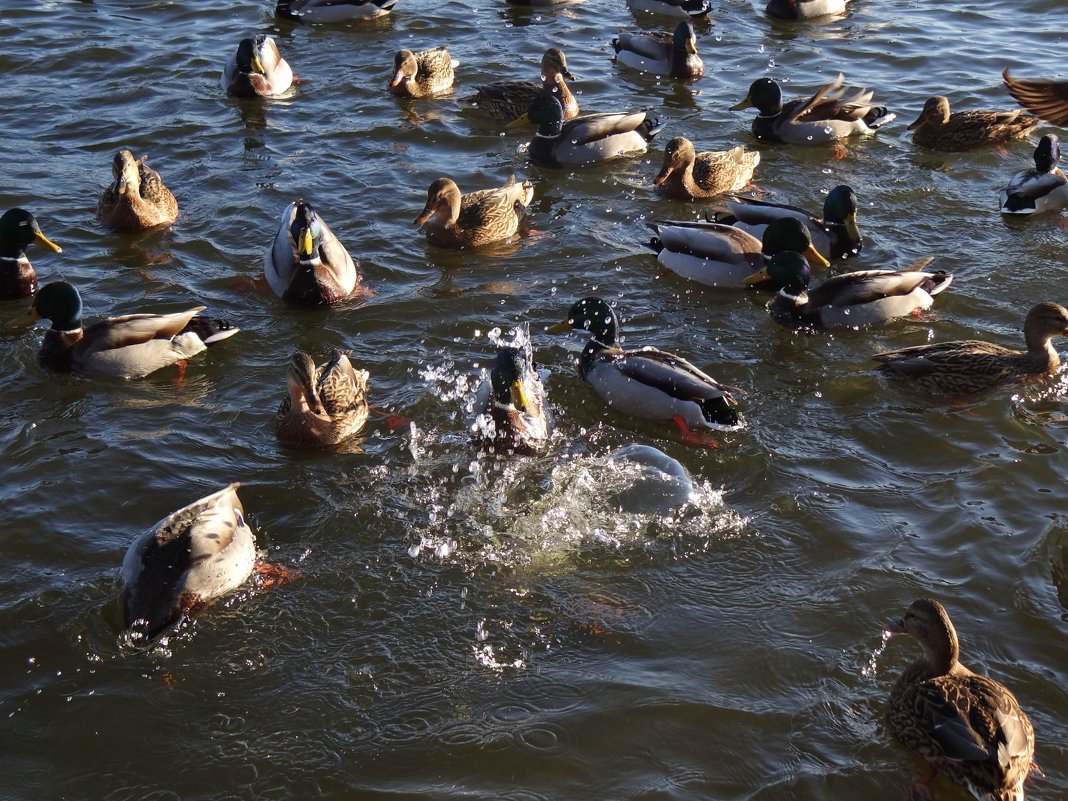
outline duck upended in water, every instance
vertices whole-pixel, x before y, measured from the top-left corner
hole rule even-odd
[[[34,216],[29,212],[20,208],[13,208],[5,212],[0,218],[0,301],[30,296],[39,288],[36,274],[25,253],[25,249],[31,245],[35,244],[56,252],[62,252],[61,248],[45,236]]]
[[[299,350],[293,354],[287,367],[288,393],[279,406],[276,417],[276,434],[279,440],[287,444],[301,446],[329,446],[338,444],[359,432],[366,422],[369,412],[367,393],[369,374],[367,370],[355,370],[348,357],[336,349],[330,361],[317,367],[311,355]]]
[[[478,400],[478,415],[472,427],[480,447],[499,453],[515,453],[521,455],[533,455],[545,449],[551,432],[551,424],[543,384],[537,372],[528,335],[518,343],[499,346],[490,374],[487,389],[480,388],[480,395],[485,391],[485,397]]]
[[[625,415],[636,419],[674,422],[688,443],[715,447],[715,442],[695,429],[733,428],[742,424],[734,394],[741,390],[721,384],[683,358],[648,346],[636,351],[625,351],[618,345],[619,321],[613,308],[601,298],[587,297],[572,304],[565,321],[548,329],[549,333],[562,333],[571,329],[588,331],[591,335],[579,359],[580,374],[608,406]]]
[[[533,184],[527,181],[517,184],[513,175],[502,187],[482,190],[462,195],[456,183],[446,176],[438,179],[428,188],[428,198],[424,209],[414,222],[417,226],[427,222],[426,235],[429,242],[440,247],[459,248],[476,247],[508,239],[517,232],[523,210],[533,200]]]
[[[862,89],[845,97],[844,76],[840,73],[836,80],[823,86],[811,97],[783,103],[782,92],[778,84],[770,78],[760,78],[753,82],[746,97],[731,109],[738,110],[752,106],[757,108],[759,113],[752,125],[753,136],[764,141],[797,144],[821,144],[839,140],[855,134],[870,134],[897,117],[884,107],[871,105],[873,92]]]
[[[933,96],[927,100],[919,117],[908,126],[915,144],[925,148],[946,151],[958,151],[1024,137],[1040,122],[1039,118],[1018,109],[1010,111],[964,111],[951,113],[949,100],[943,96]]]
[[[1014,98],[1029,111],[1047,122],[1060,126],[1068,126],[1068,81],[1056,81],[1040,79],[1025,80],[1013,78],[1006,67],[1002,73],[1004,83]]]
[[[135,539],[126,552],[121,569],[124,624],[139,640],[149,640],[182,617],[195,613],[215,599],[234,591],[251,575],[256,559],[255,538],[245,518],[243,507],[236,493],[239,483],[234,483],[171,514],[151,529]]]
[[[361,286],[362,281],[353,260],[326,223],[307,202],[299,200],[290,204],[283,213],[275,239],[265,256],[264,269],[267,282],[274,293],[290,303],[306,305],[332,304],[341,302],[353,296]]]
[[[240,41],[235,57],[225,64],[221,80],[222,87],[228,95],[241,98],[262,97],[271,97],[283,94],[289,89],[294,80],[292,69],[281,55],[273,38],[263,33]]]
[[[445,45],[436,48],[415,52],[406,49],[397,52],[395,56],[393,74],[388,84],[389,91],[396,95],[415,98],[431,97],[451,91],[454,81],[454,68],[460,65],[449,53]]]
[[[1023,784],[1031,768],[1035,742],[1033,726],[1012,692],[997,680],[974,673],[959,662],[959,644],[956,631],[944,607],[932,598],[913,601],[902,619],[893,622],[886,628],[889,635],[910,634],[921,646],[923,655],[903,671],[890,694],[887,707],[887,725],[898,740],[925,759],[933,769],[929,776],[913,782],[924,790],[939,771],[982,801],[1024,801]]]
[[[542,83],[518,80],[500,81],[476,87],[476,93],[465,100],[466,104],[502,123],[512,123],[526,116],[531,103],[543,92],[555,95],[563,107],[565,120],[571,120],[579,114],[579,104],[565,82],[576,79],[568,69],[565,54],[558,48],[553,47],[546,50],[541,61]]]
[[[954,396],[978,393],[1006,383],[1035,383],[1056,372],[1061,360],[1051,344],[1052,337],[1068,336],[1068,310],[1054,302],[1043,302],[1033,306],[1023,323],[1027,350],[1017,350],[979,340],[962,340],[928,344],[874,354],[873,359],[883,362],[877,369],[880,373],[908,382],[934,394]]]
[[[178,217],[178,205],[174,196],[164,183],[158,173],[147,166],[147,154],[136,160],[131,151],[124,149],[115,154],[112,164],[113,182],[105,189],[97,207],[97,217],[106,225],[118,231],[135,232],[172,224]]]
[[[1035,168],[1017,172],[999,195],[1000,212],[1004,214],[1029,214],[1057,210],[1068,207],[1068,178],[1057,165],[1061,155],[1058,137],[1052,133],[1042,137],[1034,152]]]
[[[313,23],[332,23],[372,19],[385,15],[392,9],[398,0],[278,0],[275,11],[277,16],[300,22]]]
[[[611,42],[618,62],[628,67],[651,74],[679,80],[695,80],[704,74],[704,64],[697,52],[696,37],[693,26],[687,19],[679,22],[672,33],[662,32],[622,31]]]

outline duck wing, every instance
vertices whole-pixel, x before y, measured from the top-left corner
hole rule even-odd
[[[699,400],[722,397],[735,393],[745,394],[742,390],[721,384],[682,357],[649,346],[637,351],[625,352],[614,360],[613,365],[627,377],[658,389],[674,397],[689,400]]]
[[[946,274],[924,273],[920,269],[934,259],[929,257],[901,270],[892,271],[884,270],[858,271],[831,277],[808,291],[809,302],[815,306],[844,306],[865,304],[891,297],[908,295],[918,288],[930,289],[936,294],[946,288],[952,280],[946,281]]]
[[[559,140],[578,146],[601,140],[615,135],[627,133],[638,130],[647,120],[648,114],[645,110],[633,112],[611,112],[581,115],[564,124]]]
[[[1068,126],[1068,82],[1058,82],[1047,80],[1022,80],[1011,77],[1006,67],[1001,74],[1008,90],[1019,103],[1037,116],[1050,123],[1060,126]]]

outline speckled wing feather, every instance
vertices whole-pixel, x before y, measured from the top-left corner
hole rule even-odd
[[[1005,68],[1002,73],[1005,84],[1012,96],[1023,106],[1037,116],[1050,123],[1060,126],[1068,126],[1068,82],[1059,82],[1047,80],[1021,80],[1012,77]]]

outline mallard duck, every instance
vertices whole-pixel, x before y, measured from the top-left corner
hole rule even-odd
[[[315,23],[331,23],[371,19],[387,14],[398,0],[278,0],[275,12],[277,16],[300,22]]]
[[[621,413],[637,419],[674,422],[688,443],[714,446],[715,442],[693,429],[731,428],[740,426],[741,420],[733,394],[742,391],[721,384],[681,357],[648,346],[636,351],[625,351],[618,345],[619,321],[613,308],[600,297],[588,297],[573,303],[565,321],[548,329],[549,333],[562,333],[572,329],[589,331],[591,338],[582,351],[579,362],[580,373],[607,405]]]
[[[713,197],[744,188],[751,180],[756,167],[760,161],[760,154],[754,151],[746,152],[743,145],[739,145],[728,151],[706,151],[697,153],[692,142],[684,137],[674,137],[666,146],[662,168],[654,178],[654,184],[666,195],[673,198],[691,201]]]
[[[892,622],[887,628],[889,634],[909,634],[922,646],[923,655],[902,672],[889,697],[886,717],[890,730],[898,740],[924,758],[932,766],[930,775],[913,783],[925,789],[940,771],[981,801],[1024,801],[1023,784],[1031,768],[1035,742],[1032,724],[1013,693],[998,681],[972,672],[959,662],[959,645],[956,631],[943,605],[932,599],[919,599],[910,604],[903,619]]]
[[[876,354],[872,358],[883,363],[876,370],[893,378],[908,381],[929,392],[942,395],[963,395],[977,393],[1005,383],[1035,383],[1056,372],[1060,365],[1060,360],[1050,341],[1053,337],[1068,336],[1068,310],[1054,302],[1042,302],[1032,308],[1025,319],[1024,331],[1027,350],[1016,350],[978,340],[966,340],[927,344]]]
[[[589,114],[579,116],[565,123],[562,106],[554,95],[543,93],[532,102],[526,117],[539,126],[528,148],[529,157],[537,163],[550,166],[587,165],[645,151],[650,140],[663,128],[660,119],[645,111]]]
[[[501,81],[477,87],[474,95],[466,99],[466,103],[502,123],[511,123],[526,116],[531,103],[543,92],[554,93],[564,107],[564,120],[571,120],[579,114],[579,106],[577,100],[566,85],[566,81],[576,80],[568,69],[565,54],[557,47],[546,49],[541,62],[542,83],[531,81]]]
[[[136,160],[130,150],[119,150],[113,158],[112,169],[114,180],[104,191],[97,208],[97,217],[106,225],[116,230],[135,232],[173,223],[178,217],[178,205],[174,196],[164,183],[158,173],[147,166],[147,154]]]
[[[252,574],[256,558],[255,538],[245,518],[244,510],[236,491],[240,484],[234,483],[173,513],[134,540],[126,552],[122,566],[122,603],[125,627],[139,640],[148,640],[181,618],[195,613],[215,599],[234,591]]]
[[[415,52],[406,49],[396,52],[393,75],[388,84],[389,90],[396,95],[415,98],[429,97],[451,91],[454,80],[454,68],[459,65],[450,55],[445,45],[436,48]]]
[[[836,80],[823,86],[810,98],[793,100],[783,105],[781,88],[774,80],[764,77],[753,82],[746,97],[731,109],[736,110],[754,106],[759,112],[752,125],[753,135],[760,140],[796,144],[820,144],[839,140],[855,134],[870,134],[896,117],[883,106],[873,106],[870,102],[874,93],[862,89],[849,96],[844,96],[844,76],[840,73]]]
[[[287,370],[288,393],[279,406],[276,422],[276,434],[279,440],[287,444],[328,446],[337,444],[359,432],[366,422],[369,412],[367,393],[369,374],[367,370],[355,370],[347,356],[336,349],[330,361],[318,368],[310,354],[297,350],[291,358]]]
[[[1068,207],[1068,178],[1057,165],[1061,154],[1057,135],[1050,134],[1042,137],[1034,152],[1035,168],[1018,172],[999,194],[1000,211],[1004,214],[1028,214],[1056,210]]]
[[[513,175],[502,187],[477,191],[462,196],[457,184],[446,176],[438,179],[428,188],[428,198],[424,209],[414,221],[416,225],[430,222],[426,229],[427,239],[434,245],[452,248],[476,247],[507,239],[518,231],[521,212],[533,199],[533,185],[529,180],[517,184]]]
[[[649,224],[657,234],[647,245],[657,256],[658,263],[680,276],[713,287],[743,287],[746,279],[763,267],[767,257],[785,250],[804,252],[813,263],[825,267],[829,264],[814,248],[807,228],[798,219],[784,218],[769,224],[761,240],[738,228],[716,223],[672,221]]]
[[[1018,109],[1010,111],[966,111],[951,113],[949,100],[943,96],[933,96],[926,101],[920,116],[906,128],[913,133],[913,142],[920,147],[944,151],[957,151],[1026,137],[1039,122],[1039,118]]]
[[[358,289],[362,280],[349,253],[310,204],[298,199],[285,208],[273,245],[266,253],[264,267],[267,283],[278,296],[291,303],[308,305],[333,304],[349,299]]]
[[[869,270],[842,274],[829,278],[810,290],[811,271],[805,256],[791,251],[783,251],[772,256],[765,267],[745,280],[745,284],[764,285],[770,282],[781,288],[767,306],[773,320],[789,327],[816,329],[832,327],[854,327],[883,323],[932,307],[934,297],[952,284],[953,276],[942,271],[932,273],[921,270],[934,259],[928,257],[899,270]]]
[[[76,287],[66,282],[53,282],[42,287],[35,297],[31,315],[34,319],[48,319],[53,324],[45,334],[40,357],[47,366],[62,369],[90,370],[126,379],[142,378],[160,369],[197,355],[208,346],[238,333],[239,329],[224,320],[197,316],[208,307],[200,306],[172,314],[139,313],[105,319],[82,329],[82,302]]]
[[[490,374],[488,392],[479,400],[478,415],[473,426],[475,436],[481,447],[500,453],[513,453],[532,456],[545,448],[550,432],[550,423],[543,385],[535,367],[529,337],[522,344],[499,346]]]
[[[829,15],[845,13],[847,0],[769,0],[765,9],[767,16],[788,20],[807,20]]]
[[[241,40],[235,58],[225,64],[221,80],[222,86],[228,95],[242,98],[278,96],[287,91],[293,83],[294,77],[290,66],[281,55],[273,38],[264,34],[259,34],[254,37]]]
[[[611,41],[618,62],[631,68],[655,75],[681,80],[695,80],[704,74],[704,64],[697,52],[696,37],[693,26],[688,19],[680,21],[672,33],[660,32],[622,31]]]
[[[709,15],[711,8],[711,0],[627,0],[628,7],[635,13],[650,13],[675,17],[695,18]]]
[[[56,252],[62,252],[61,248],[46,237],[41,230],[37,221],[31,213],[21,208],[13,208],[5,212],[0,218],[0,300],[28,297],[38,290],[38,281],[34,270],[25,253],[25,248],[35,244]]]
[[[1047,122],[1060,126],[1068,126],[1068,83],[1042,79],[1032,80],[1022,80],[1013,78],[1006,67],[1002,73],[1004,83],[1014,98],[1029,111]]]
[[[814,247],[825,259],[834,260],[848,258],[862,251],[863,241],[857,222],[858,199],[852,188],[846,185],[839,185],[830,191],[824,201],[821,217],[797,207],[731,195],[725,199],[730,215],[717,215],[716,221],[730,224],[743,229],[760,238],[767,224],[776,219],[791,217],[798,219],[809,229]]]

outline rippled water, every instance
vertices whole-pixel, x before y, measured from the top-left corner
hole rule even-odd
[[[43,282],[63,277],[79,285],[90,317],[203,303],[243,329],[177,375],[169,370],[135,384],[52,375],[35,362],[42,331],[21,327],[25,303],[0,305],[0,491],[5,515],[0,553],[0,709],[8,798],[194,799],[385,798],[897,799],[923,767],[884,730],[881,704],[914,646],[896,641],[881,652],[880,626],[921,594],[941,598],[956,620],[967,663],[1010,684],[1038,730],[1036,798],[1068,796],[1068,707],[1064,636],[1068,612],[1068,525],[1063,510],[1067,410],[1063,385],[942,405],[885,385],[870,372],[872,351],[967,335],[1018,343],[1023,314],[1037,300],[1065,300],[1065,217],[1002,220],[995,191],[1030,161],[1034,143],[949,155],[916,151],[904,132],[928,95],[945,92],[958,107],[1012,107],[997,73],[1064,78],[1065,7],[1055,0],[950,4],[855,0],[847,17],[798,26],[765,20],[759,1],[720,0],[697,34],[708,73],[694,86],[678,86],[615,67],[607,43],[620,26],[670,27],[671,22],[631,15],[621,0],[587,0],[531,12],[496,3],[400,1],[391,16],[360,26],[300,27],[276,21],[269,3],[40,2],[0,11],[0,64],[9,100],[0,147],[0,207],[27,206],[64,253],[30,252]],[[660,199],[650,187],[667,137],[686,134],[703,150],[747,143],[752,112],[729,111],[761,73],[789,80],[789,94],[808,92],[841,71],[899,114],[896,123],[844,150],[764,147],[756,182],[775,199],[815,208],[839,182],[857,189],[867,247],[850,267],[900,266],[930,254],[957,279],[928,315],[879,330],[802,337],[771,324],[758,294],[709,290],[656,272],[644,220],[702,215],[703,207]],[[114,578],[131,538],[169,512],[235,479],[267,558],[300,571],[288,585],[242,591],[143,653],[122,646]],[[725,382],[745,387],[746,430],[722,434],[717,451],[688,448],[666,427],[632,424],[607,412],[574,371],[581,338],[544,335],[575,298],[596,292],[617,301],[628,343],[677,350]],[[455,102],[481,81],[533,76],[546,46],[564,47],[585,110],[655,107],[669,122],[647,157],[577,172],[538,169],[524,160],[521,135],[502,133]],[[466,390],[492,358],[491,331],[529,322],[559,426],[549,456],[498,462],[476,458],[467,433]],[[372,374],[373,402],[413,421],[396,432],[374,417],[362,442],[339,453],[295,453],[275,445],[272,422],[294,346],[318,355],[343,346]],[[256,282],[282,208],[297,195],[311,199],[360,263],[373,298],[333,310],[291,310]],[[459,255],[431,248],[411,223],[440,173],[473,190],[515,174],[536,182],[528,234],[512,245]],[[148,154],[182,204],[180,221],[168,231],[130,238],[101,229],[92,213],[118,147]],[[657,446],[681,461],[695,480],[690,504],[668,515],[613,511],[610,499],[621,474],[607,454],[633,441]],[[304,83],[288,97],[259,105],[220,96],[219,66],[244,35],[270,31]],[[384,91],[394,51],[442,43],[461,61],[456,97],[405,103]],[[945,783],[935,797],[964,798]]]

